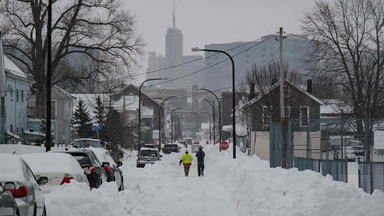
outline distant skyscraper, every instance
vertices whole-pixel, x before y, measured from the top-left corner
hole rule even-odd
[[[156,88],[176,89],[191,89],[193,84],[195,84],[195,76],[191,75],[194,71],[201,69],[203,66],[203,61],[198,61],[198,59],[202,59],[202,56],[197,55],[191,56],[183,56],[183,36],[181,30],[176,28],[175,19],[175,8],[173,14],[173,24],[172,28],[168,28],[166,35],[166,53],[165,57],[160,55],[156,55],[156,52],[150,52],[148,59],[148,65],[146,77],[148,79],[152,78],[165,77],[169,79],[165,81],[151,82],[152,83],[157,83]],[[180,66],[173,67],[178,64]]]
[[[175,19],[175,7],[174,5],[173,18],[173,26],[172,28],[168,28],[166,35],[166,57],[171,58],[175,58],[182,57],[183,55],[183,36],[181,30],[180,30],[176,28]]]

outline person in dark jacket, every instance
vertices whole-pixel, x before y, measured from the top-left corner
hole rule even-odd
[[[199,149],[199,150],[196,154],[197,161],[198,163],[198,176],[204,176],[204,162],[205,152],[201,149],[204,147],[200,146]]]

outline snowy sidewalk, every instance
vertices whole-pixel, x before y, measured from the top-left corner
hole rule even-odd
[[[214,183],[205,177],[198,177],[196,161],[193,161],[188,178],[184,176],[183,166],[178,166],[178,161],[183,153],[176,154],[164,155],[160,164],[148,165],[142,169],[131,170],[130,181],[128,186],[141,191],[145,194],[151,196],[146,196],[147,200],[143,200],[142,215],[159,216],[165,215],[170,216],[182,215],[186,216],[193,215],[208,215],[213,216],[218,215],[237,216],[235,205],[232,199],[231,193],[222,186]],[[127,160],[128,166],[132,166],[136,162]]]

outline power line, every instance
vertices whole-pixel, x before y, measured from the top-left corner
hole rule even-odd
[[[221,61],[209,66],[196,71],[190,73],[182,76],[167,80],[154,84],[149,85],[149,87],[155,86],[157,85],[166,83],[184,78],[198,73],[203,71],[212,67],[220,64],[229,60],[230,59],[225,59]],[[243,53],[248,51],[253,48],[257,46],[268,39],[274,36],[271,35],[260,41],[254,45],[232,56],[233,57],[235,57]],[[255,42],[256,41],[252,41],[245,44],[239,45],[241,46],[236,47],[226,50],[227,51],[241,47]],[[212,56],[214,56],[213,54]]]
[[[205,58],[200,58],[196,59],[186,62],[171,66],[147,72],[139,73],[138,76],[142,75],[149,74],[161,71],[178,67],[183,65],[192,63],[196,61],[202,60]],[[233,47],[225,51],[230,51],[236,49],[250,44],[258,41],[260,39],[256,39],[258,40],[251,41],[240,45],[235,47]],[[213,57],[217,55],[219,55],[219,53],[215,53],[206,57],[206,58],[210,58]],[[267,38],[262,41],[260,42],[262,42],[267,39]],[[271,37],[270,35],[268,38]]]

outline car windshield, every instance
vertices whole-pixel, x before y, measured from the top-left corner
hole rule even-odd
[[[155,150],[142,150],[140,154],[142,156],[157,156],[157,151]]]
[[[178,146],[176,145],[166,145],[165,144],[164,149],[171,149],[178,148]]]
[[[92,164],[90,160],[90,159],[87,154],[83,153],[70,153],[79,163],[82,166],[80,167],[84,167],[91,166]]]
[[[74,147],[81,148],[86,148],[90,147],[101,148],[102,146],[99,140],[75,140],[73,144]]]

